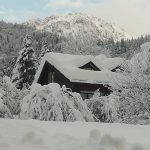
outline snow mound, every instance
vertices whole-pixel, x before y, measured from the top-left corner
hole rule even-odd
[[[43,140],[41,136],[40,138],[39,134],[38,136],[36,132],[32,131],[31,131],[27,133],[21,138],[21,143],[24,145],[31,145],[29,144],[33,145],[37,145],[40,146],[44,145],[44,141]]]
[[[77,122],[73,123],[59,122],[48,122],[31,120],[25,121],[19,120],[15,120],[1,119],[0,122],[1,133],[0,136],[0,149],[5,150],[63,150],[149,150],[149,138],[150,136],[149,131],[149,126],[135,126],[115,124],[107,124],[93,123]]]

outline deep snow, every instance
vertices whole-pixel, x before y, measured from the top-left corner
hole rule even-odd
[[[33,120],[20,120],[0,119],[0,150],[58,150],[149,150],[150,142],[149,144],[150,134],[150,126],[138,126],[118,124],[104,124],[100,123],[72,122],[54,122],[46,121],[48,122]]]

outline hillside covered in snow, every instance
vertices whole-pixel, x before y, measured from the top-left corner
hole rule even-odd
[[[23,39],[27,33],[30,33],[32,38],[32,47],[34,48],[37,58],[38,58],[42,50],[43,45],[43,41],[47,41],[47,48],[51,51],[61,53],[73,54],[86,55],[84,54],[93,55],[105,54],[108,56],[117,57],[115,56],[130,58],[136,53],[140,51],[140,45],[146,42],[150,41],[150,35],[142,36],[140,38],[128,40],[130,37],[125,31],[113,24],[98,18],[79,13],[72,13],[74,14],[59,15],[55,15],[47,17],[44,19],[39,19],[31,20],[22,24],[7,23],[3,21],[0,21],[0,56],[1,54],[0,63],[0,75],[3,74],[10,76],[12,75],[12,70],[14,66],[16,59],[18,56],[19,52],[22,48]],[[121,39],[121,41],[116,41]]]
[[[112,39],[115,41],[121,40],[122,38],[126,39],[131,37],[124,31],[124,30],[114,24],[101,19],[101,18],[92,17],[85,14],[79,13],[68,13],[70,14],[62,15],[54,15],[47,17],[44,19],[35,19],[24,23],[24,25],[26,25],[34,27],[38,30],[42,30],[57,34],[60,39],[62,39],[61,42],[61,47],[63,52],[75,53],[79,54],[81,53],[92,54],[97,54],[101,52],[102,50],[104,51],[101,47],[101,43],[110,39]]]
[[[73,38],[83,38],[85,34],[90,37],[93,33],[93,38],[98,38],[102,40],[109,40],[107,39],[112,38],[116,41],[119,40],[123,38],[128,38],[130,37],[125,30],[124,30],[112,23],[106,21],[100,18],[92,17],[94,16],[89,16],[85,14],[79,13],[68,13],[70,14],[62,15],[52,15],[43,19],[37,19],[31,20],[25,23],[24,24],[36,27],[36,29],[41,30],[46,30],[50,32],[57,32],[61,35],[63,35],[67,37],[69,36],[73,36]]]

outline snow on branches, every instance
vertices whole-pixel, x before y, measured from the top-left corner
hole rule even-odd
[[[34,76],[36,72],[37,66],[37,61],[35,55],[34,49],[31,47],[32,41],[30,36],[28,34],[24,39],[23,49],[19,52],[19,56],[16,62],[15,67],[13,71],[12,80],[14,84],[15,82],[15,84],[18,89],[22,89],[22,88],[26,87],[28,88],[32,83],[34,79]]]
[[[120,98],[120,108],[119,112],[120,117],[124,123],[139,124],[137,123],[144,124],[147,122],[150,122],[150,54],[149,50],[145,50],[140,53],[136,54],[129,62],[124,65],[124,74],[125,78],[120,79],[122,80],[117,79],[112,86],[113,88],[117,90],[117,94]]]
[[[3,96],[0,92],[0,118],[12,118],[12,115],[10,111],[7,106],[3,103],[3,101],[2,96]]]
[[[3,79],[2,88],[3,91],[2,96],[1,98],[4,105],[7,106],[7,107],[12,115],[19,115],[20,113],[21,106],[21,102],[23,98],[28,92],[28,90],[21,90],[17,89],[11,81],[10,78],[5,76]]]
[[[47,120],[54,121],[94,121],[93,116],[79,94],[68,91],[64,86],[61,89],[59,85],[55,83],[50,83],[52,84],[42,86],[38,84],[34,84],[32,85],[30,94],[26,96],[23,100],[23,104],[21,110],[21,115],[20,115],[22,119],[27,119],[29,118],[42,120],[49,121]]]
[[[104,122],[118,122],[118,107],[119,109],[118,101],[118,97],[115,95],[113,93],[108,96],[100,96],[100,94],[98,90],[96,90],[92,98],[90,99],[86,99],[85,101],[87,105],[90,109],[95,117],[96,122],[97,121]]]
[[[42,47],[41,52],[39,56],[39,60],[40,59],[47,53],[52,51],[49,49],[47,41],[46,40],[42,42]]]

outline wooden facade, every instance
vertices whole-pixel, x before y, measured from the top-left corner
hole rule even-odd
[[[38,83],[42,85],[46,85],[53,82],[57,83],[61,86],[65,85],[66,87],[71,89],[73,92],[77,92],[80,93],[83,99],[90,98],[91,98],[95,90],[99,89],[102,95],[109,95],[111,91],[108,88],[101,84],[94,84],[78,82],[70,82],[70,80],[65,77],[62,73],[49,63],[47,62],[45,62],[45,63],[40,76],[38,80]],[[83,68],[80,69],[85,69],[98,71],[100,69],[93,64],[94,63],[89,62],[89,63],[81,67]]]

